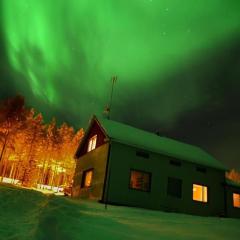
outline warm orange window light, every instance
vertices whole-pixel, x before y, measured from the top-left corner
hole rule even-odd
[[[90,138],[88,143],[88,147],[87,151],[89,152],[95,149],[96,147],[97,135],[94,135],[94,136]]]
[[[135,189],[141,190],[144,191],[150,191],[150,173],[143,172],[134,170],[131,170],[130,183],[130,188]]]
[[[208,200],[208,188],[206,186],[195,184],[193,184],[193,200],[197,201],[204,202],[206,203]]]
[[[233,206],[239,208],[240,208],[240,194],[236,193],[233,193]]]
[[[91,170],[87,171],[85,173],[84,183],[84,187],[90,187],[92,183],[92,181],[93,171]]]

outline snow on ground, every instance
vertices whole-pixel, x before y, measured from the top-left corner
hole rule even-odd
[[[221,240],[226,239],[231,240],[240,239],[240,219],[230,219],[194,216],[182,214],[169,213],[133,208],[113,206],[109,205],[106,211],[104,205],[93,201],[83,201],[75,200],[62,196],[46,195],[33,190],[23,189],[6,185],[0,185],[0,240],[99,240],[129,240],[150,240],[154,239],[163,240],[209,240],[216,239]]]

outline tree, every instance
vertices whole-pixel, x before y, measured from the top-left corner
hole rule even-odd
[[[43,156],[42,161],[42,168],[39,180],[40,184],[48,184],[50,181],[51,177],[52,167],[54,159],[57,149],[58,142],[60,141],[58,135],[56,123],[56,120],[53,118],[46,128],[45,137],[45,149],[46,154]]]
[[[19,181],[25,186],[30,187],[37,187],[37,184],[43,185],[58,186],[62,185],[69,186],[71,183],[75,168],[75,164],[74,155],[84,133],[82,128],[75,133],[74,128],[65,123],[58,127],[54,118],[49,124],[44,124],[42,113],[36,113],[34,109],[25,108],[24,103],[24,98],[21,96],[17,96],[0,102],[0,178],[5,177],[10,178],[12,182]]]
[[[36,176],[37,172],[37,166],[40,160],[40,156],[42,151],[43,145],[43,137],[44,125],[42,124],[43,120],[42,114],[38,114],[35,116],[30,116],[27,121],[28,125],[28,126],[25,132],[25,142],[28,149],[26,158],[25,159],[25,168],[24,173],[22,179],[22,184],[25,186],[32,186],[37,184],[37,180]]]
[[[0,167],[1,171],[0,174],[1,176],[4,171],[5,173],[6,165],[4,167],[3,162],[4,156],[8,147],[13,148],[13,143],[10,142],[15,140],[12,138],[12,134],[13,136],[22,126],[23,121],[24,123],[25,116],[24,99],[22,96],[18,95],[18,96],[6,100],[1,102],[0,105],[0,137],[2,145],[1,147],[0,154]]]
[[[240,172],[236,171],[238,170],[233,169],[231,170],[230,171],[226,173],[226,178],[227,178],[235,182],[240,183]]]

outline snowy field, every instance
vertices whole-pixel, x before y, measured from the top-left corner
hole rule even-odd
[[[235,219],[211,218],[169,213],[133,208],[110,206],[105,210],[104,205],[94,202],[73,200],[67,197],[47,195],[31,190],[17,188],[6,185],[0,185],[0,240],[102,240],[126,240],[130,239],[139,240],[149,240],[153,239],[164,240],[186,240],[190,239],[203,240],[240,240],[240,220]]]

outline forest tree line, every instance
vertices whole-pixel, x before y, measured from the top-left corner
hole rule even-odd
[[[45,185],[58,187],[63,186],[70,186],[72,181],[75,168],[74,154],[84,134],[83,129],[80,129],[75,133],[74,128],[65,123],[58,127],[55,119],[52,119],[50,123],[45,123],[42,114],[37,112],[32,108],[26,108],[24,102],[24,97],[17,96],[0,102],[0,182],[5,178],[10,179],[11,183],[17,183],[29,187],[37,187]],[[226,177],[231,180],[240,183],[240,172],[233,169],[226,173]]]
[[[230,171],[226,173],[226,178],[227,178],[233,181],[234,182],[238,183],[239,185],[240,183],[240,172],[235,169],[231,169]]]
[[[42,114],[37,112],[32,108],[25,108],[24,97],[17,96],[0,102],[0,180],[9,179],[13,183],[17,183],[27,187],[34,187],[46,185],[58,187],[63,186],[70,186],[73,177],[75,166],[74,154],[78,145],[82,138],[84,133],[82,128],[75,133],[74,128],[65,123],[57,127],[56,119],[52,119],[50,123],[45,123]]]

